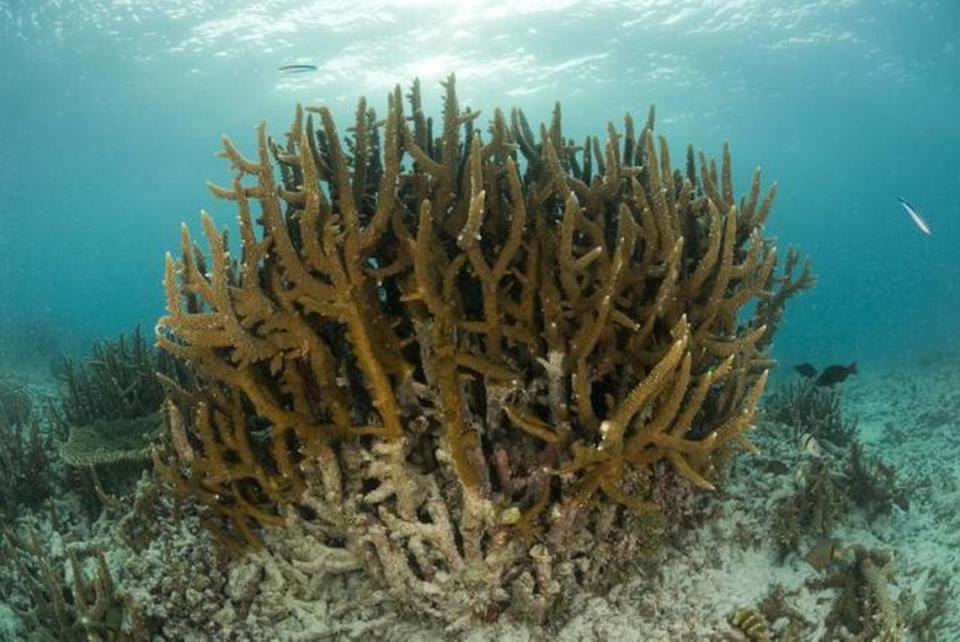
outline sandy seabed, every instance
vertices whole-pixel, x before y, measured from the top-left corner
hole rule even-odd
[[[762,453],[739,456],[715,494],[698,498],[696,524],[669,539],[656,563],[633,569],[625,580],[603,594],[580,592],[565,604],[558,621],[542,629],[502,621],[455,632],[395,609],[392,602],[358,573],[296,580],[281,560],[308,556],[290,535],[277,536],[268,548],[232,568],[211,572],[217,561],[213,545],[193,520],[157,524],[156,537],[144,551],[117,545],[117,526],[108,515],[89,525],[77,519],[67,537],[54,532],[45,516],[27,516],[55,554],[67,547],[96,543],[105,549],[115,578],[153,617],[171,620],[159,640],[311,640],[334,639],[434,640],[552,640],[723,641],[749,639],[727,621],[737,609],[755,608],[777,590],[793,616],[771,623],[771,640],[846,640],[827,633],[827,623],[840,589],[817,586],[823,575],[799,554],[779,555],[773,528],[777,506],[796,489],[811,454],[790,438],[789,428],[765,421],[753,435]],[[953,590],[942,613],[922,632],[904,628],[894,639],[960,641],[960,545],[960,355],[943,355],[892,370],[867,372],[844,383],[843,413],[855,419],[866,456],[877,456],[896,470],[898,483],[909,499],[909,508],[872,516],[856,508],[847,511],[831,535],[841,549],[859,546],[892,554],[889,596],[899,603],[911,595],[916,609],[922,609],[935,577],[948,578]],[[0,641],[29,639],[9,604],[0,601]],[[0,565],[0,588],[9,593],[13,578],[8,565]],[[803,621],[800,637],[787,637],[789,620]],[[163,575],[183,582],[194,573],[191,587],[164,585]],[[72,515],[69,495],[58,500],[65,515]],[[165,567],[173,557],[181,561],[175,574]],[[804,537],[801,552],[817,543]],[[231,604],[247,604],[241,614]]]

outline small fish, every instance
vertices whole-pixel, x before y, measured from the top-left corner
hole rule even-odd
[[[823,456],[823,450],[819,443],[811,433],[803,433],[799,439],[799,445],[801,450],[817,460]]]
[[[841,561],[846,557],[846,552],[835,539],[823,539],[814,546],[803,558],[815,569],[822,572],[837,562]]]
[[[799,364],[794,366],[794,370],[799,374],[805,378],[812,378],[817,375],[817,370],[812,364],[808,363]]]
[[[734,628],[738,630],[751,642],[770,642],[771,636],[769,625],[765,617],[760,611],[750,608],[738,609],[728,614],[727,621]]]
[[[318,66],[313,64],[287,64],[278,68],[278,71],[289,73],[304,73],[313,72],[318,70]]]
[[[929,236],[932,236],[932,231],[928,224],[913,206],[911,206],[902,196],[897,198],[907,213],[911,218],[915,224],[921,231]]]
[[[848,366],[840,365],[832,365],[824,369],[814,382],[818,386],[829,387],[842,382],[851,375],[858,374],[857,363],[852,363]]]

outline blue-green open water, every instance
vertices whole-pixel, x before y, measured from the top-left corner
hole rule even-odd
[[[277,137],[287,130],[295,103],[329,103],[345,128],[361,94],[383,110],[390,87],[420,77],[430,110],[439,115],[439,80],[456,71],[462,101],[489,114],[494,106],[521,106],[534,122],[548,119],[554,100],[562,100],[567,133],[603,132],[609,119],[619,124],[628,109],[640,118],[652,102],[678,161],[688,141],[716,156],[725,140],[732,145],[736,181],[742,192],[756,163],[782,187],[768,231],[812,256],[820,285],[792,302],[775,350],[781,360],[883,364],[960,346],[960,3],[950,0],[651,0],[583,2],[358,2],[173,0],[169,1],[1,0],[0,5],[0,360],[22,364],[64,351],[84,351],[92,339],[152,324],[164,308],[160,284],[164,251],[177,248],[181,220],[196,228],[198,210],[207,207],[221,225],[233,222],[233,208],[210,197],[204,181],[229,179],[226,163],[213,157],[224,132],[250,152],[255,124],[264,119]],[[900,194],[920,208],[934,231],[928,238],[911,223],[895,199]],[[315,73],[284,75],[276,69],[285,63],[315,63]]]

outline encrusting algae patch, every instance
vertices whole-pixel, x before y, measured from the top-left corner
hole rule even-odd
[[[536,134],[521,111],[495,112],[486,132],[477,127],[479,112],[461,109],[451,76],[445,84],[443,116],[437,124],[423,113],[418,83],[406,98],[395,88],[382,119],[361,99],[349,135],[342,138],[327,107],[300,109],[283,144],[269,138],[261,124],[253,159],[224,137],[222,154],[236,174],[228,186],[210,185],[214,195],[235,203],[240,222],[240,251],[231,254],[226,236],[205,212],[200,218],[209,249],[204,253],[184,227],[180,259],[166,258],[167,314],[157,323],[158,344],[193,367],[197,381],[187,388],[165,378],[167,449],[154,455],[156,470],[179,497],[200,503],[206,522],[226,546],[260,546],[265,528],[307,521],[325,537],[316,559],[363,569],[399,601],[449,622],[494,621],[503,613],[542,622],[567,588],[600,581],[609,562],[623,563],[655,544],[645,523],[670,510],[671,494],[710,488],[734,449],[754,449],[748,437],[772,362],[766,353],[788,298],[813,284],[808,265],[795,275],[798,256],[789,251],[778,275],[775,243],[761,234],[777,187],[761,195],[760,172],[755,171],[749,194],[736,201],[728,149],[718,165],[688,147],[685,171],[673,169],[666,140],[655,136],[653,110],[638,133],[629,114],[621,131],[608,124],[606,141],[589,136],[580,145],[562,135],[560,107]]]

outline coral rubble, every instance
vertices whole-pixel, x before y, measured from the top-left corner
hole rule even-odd
[[[321,532],[332,565],[362,566],[398,599],[446,620],[495,619],[506,610],[540,620],[570,580],[597,578],[607,560],[624,560],[648,545],[638,524],[664,509],[668,485],[708,488],[734,448],[754,448],[747,438],[771,363],[766,351],[789,296],[813,284],[808,266],[796,276],[797,254],[790,251],[779,277],[775,244],[761,234],[777,187],[762,196],[759,169],[745,198],[735,200],[728,148],[719,165],[688,148],[685,173],[673,169],[666,140],[653,134],[653,111],[638,132],[629,114],[622,132],[609,124],[606,142],[590,136],[579,146],[562,134],[560,107],[536,134],[521,111],[495,112],[486,136],[475,125],[479,112],[460,109],[452,76],[445,85],[443,117],[438,127],[423,112],[418,84],[410,92],[408,113],[399,88],[392,92],[383,120],[361,99],[349,137],[340,137],[329,108],[298,110],[284,144],[270,139],[261,124],[255,158],[248,158],[226,137],[222,153],[236,173],[230,185],[210,188],[238,209],[241,243],[236,254],[208,214],[201,215],[209,252],[205,255],[184,226],[180,260],[167,256],[165,278],[168,314],[157,323],[158,344],[193,367],[197,381],[180,387],[169,380],[165,410],[169,447],[155,456],[156,469],[172,489],[202,506],[207,523],[227,542],[260,545],[263,528],[302,520]]]

